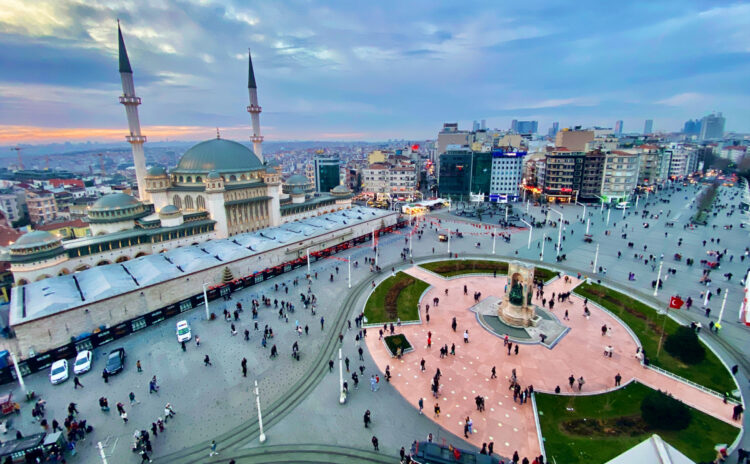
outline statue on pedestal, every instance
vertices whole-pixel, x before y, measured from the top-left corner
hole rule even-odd
[[[532,303],[534,271],[534,267],[517,261],[509,262],[508,271],[508,283],[506,286],[506,293],[503,299],[498,306],[498,316],[506,323],[512,326],[521,327],[528,327],[536,324],[538,320],[535,309]]]

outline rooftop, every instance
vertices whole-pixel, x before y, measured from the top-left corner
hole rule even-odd
[[[145,256],[122,263],[100,266],[68,275],[53,277],[13,288],[10,313],[11,324],[20,324],[49,316],[87,304],[140,289],[209,268],[224,265],[235,260],[255,255],[313,237],[326,234],[333,230],[349,227],[371,220],[394,214],[390,211],[374,208],[357,207],[250,233],[241,234],[224,239],[210,241],[196,245],[181,247],[164,253]],[[79,244],[94,238],[85,238],[73,241]]]

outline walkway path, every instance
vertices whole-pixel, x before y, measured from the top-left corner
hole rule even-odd
[[[642,366],[634,356],[638,344],[611,314],[590,305],[592,313],[588,320],[583,315],[583,300],[572,295],[571,302],[557,303],[553,311],[561,320],[566,309],[569,313],[570,321],[563,321],[571,329],[553,350],[537,345],[520,345],[518,355],[508,355],[502,339],[483,329],[469,308],[473,305],[473,292],[480,291],[483,299],[491,294],[502,298],[506,276],[467,276],[447,280],[416,266],[406,272],[432,285],[423,299],[421,308],[430,303],[430,322],[397,328],[415,345],[415,351],[398,360],[391,358],[377,337],[367,337],[368,348],[381,371],[390,365],[393,385],[415,408],[420,397],[424,398],[425,414],[456,435],[462,436],[466,416],[472,417],[475,432],[468,440],[477,446],[493,441],[497,452],[508,456],[517,449],[521,455],[536,456],[540,451],[531,404],[514,403],[512,392],[508,389],[511,372],[515,368],[522,388],[532,384],[535,391],[553,392],[557,385],[567,394],[578,394],[577,382],[572,390],[567,383],[569,375],[586,379],[581,394],[603,392],[614,387],[614,375],[620,372],[623,385],[632,378],[651,387],[668,392],[687,404],[731,424],[732,408],[714,396]],[[572,290],[581,282],[574,278],[567,284],[560,278],[545,287],[544,297]],[[442,373],[440,394],[436,401],[431,395],[430,384],[438,366]],[[456,344],[456,355],[440,359],[440,346]],[[486,411],[482,414],[476,410],[474,398],[478,395],[485,397]],[[606,345],[614,346],[614,356],[610,358],[602,356]],[[433,407],[438,400],[442,411],[440,418],[434,418]],[[463,332],[469,329],[470,343],[463,343]],[[498,379],[490,379],[492,366],[497,368]],[[458,322],[456,333],[450,328],[453,316]],[[427,371],[420,372],[420,361],[424,357]],[[427,336],[432,331],[432,348],[427,347]],[[431,307],[434,297],[440,298],[439,307]],[[605,337],[600,330],[604,324],[610,329]],[[464,285],[468,286],[468,296],[463,293]]]

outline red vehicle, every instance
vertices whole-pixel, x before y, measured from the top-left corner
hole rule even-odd
[[[13,402],[12,399],[12,392],[6,395],[0,396],[0,412],[4,415],[10,414],[15,412],[16,414],[20,413],[20,407],[19,403]]]

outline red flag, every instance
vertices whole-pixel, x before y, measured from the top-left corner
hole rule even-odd
[[[669,307],[672,309],[679,309],[683,306],[684,302],[679,296],[673,296],[670,298]]]

